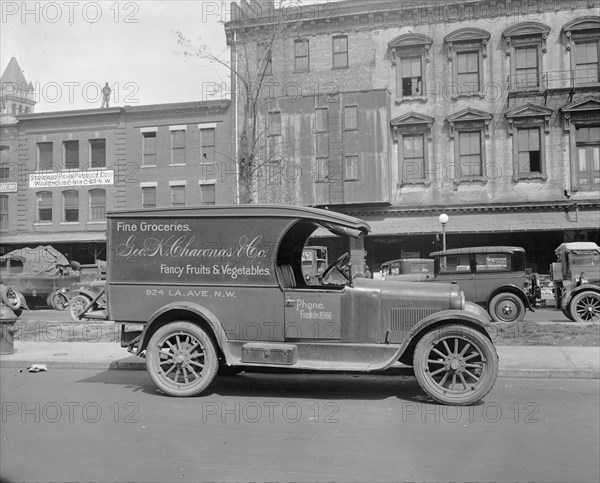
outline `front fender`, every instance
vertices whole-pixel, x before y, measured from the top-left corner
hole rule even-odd
[[[490,303],[493,298],[497,295],[501,293],[512,293],[520,298],[524,304],[526,309],[534,312],[534,310],[526,294],[522,289],[515,285],[505,285],[495,289],[491,292],[486,301],[486,308],[490,309],[489,308]]]
[[[222,325],[216,316],[208,309],[198,304],[186,302],[175,302],[162,307],[153,314],[145,325],[140,337],[140,341],[136,352],[139,356],[145,350],[152,335],[158,327],[160,327],[165,320],[181,320],[181,317],[185,317],[185,313],[192,315],[192,323],[195,319],[200,318],[206,322],[210,327],[221,350],[228,360],[231,356],[227,343],[227,337]],[[176,318],[171,319],[171,314]]]
[[[447,323],[462,323],[483,334],[491,340],[493,339],[488,332],[487,327],[491,325],[489,318],[485,318],[474,313],[470,313],[463,310],[444,310],[430,315],[421,320],[410,332],[398,351],[383,369],[389,368],[401,358],[406,355],[407,351],[412,351],[421,337],[430,329],[436,326]]]

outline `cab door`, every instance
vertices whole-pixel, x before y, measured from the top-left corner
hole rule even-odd
[[[340,340],[340,319],[342,290],[306,289],[285,288],[284,295],[285,340]]]

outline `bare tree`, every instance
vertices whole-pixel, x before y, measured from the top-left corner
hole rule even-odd
[[[252,38],[244,38],[245,32],[243,28],[235,29],[235,37],[231,40],[233,52],[229,59],[224,59],[221,55],[215,54],[204,44],[197,45],[179,31],[175,32],[178,43],[185,56],[196,57],[224,67],[231,73],[231,91],[235,97],[234,102],[240,104],[242,117],[237,141],[238,145],[236,159],[238,178],[238,202],[245,204],[254,202],[257,198],[257,190],[262,183],[257,183],[257,177],[264,176],[265,168],[282,156],[275,150],[270,150],[266,143],[267,131],[267,122],[261,122],[261,103],[266,102],[268,94],[264,96],[265,78],[271,65],[271,58],[273,47],[281,31],[284,16],[275,8],[270,8],[264,19],[256,18],[256,11],[253,12],[256,20],[261,20],[260,35],[257,29],[252,29],[254,34]],[[275,5],[267,3],[253,4],[255,6]]]

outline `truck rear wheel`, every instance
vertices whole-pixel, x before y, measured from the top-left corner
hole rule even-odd
[[[460,405],[467,405],[475,403],[487,395],[492,388],[497,378],[499,364],[496,350],[492,342],[483,334],[471,328],[457,324],[443,326],[433,330],[425,335],[417,344],[414,355],[414,369],[415,375],[422,389],[435,400],[443,404]]]
[[[204,329],[192,323],[184,321],[175,321],[167,324],[156,331],[151,338],[147,348],[146,359],[147,370],[152,380],[161,391],[170,396],[182,397],[200,395],[209,385],[218,371],[218,362],[217,353],[212,339]]]
[[[575,295],[572,299],[569,305],[573,321],[584,323],[600,321],[600,294],[590,290],[585,290]]]
[[[69,307],[72,320],[79,321],[81,315],[91,301],[91,300],[86,297],[87,296],[79,295],[74,296],[69,303]]]

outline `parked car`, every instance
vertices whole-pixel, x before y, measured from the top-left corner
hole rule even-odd
[[[457,283],[464,292],[466,299],[480,305],[486,309],[495,322],[518,322],[524,319],[526,309],[533,311],[542,294],[538,274],[528,274],[526,268],[526,254],[524,248],[508,246],[487,246],[481,247],[460,248],[434,252],[429,255],[435,259],[435,277],[426,278],[424,281]]]
[[[386,280],[403,280],[420,281],[434,274],[434,260],[425,258],[406,258],[384,262],[381,266],[381,279]]]
[[[167,396],[194,396],[205,391],[218,371],[231,374],[253,366],[310,370],[367,372],[386,369],[399,361],[413,366],[416,378],[425,392],[438,402],[456,405],[474,404],[492,389],[498,373],[498,355],[486,329],[491,319],[480,306],[467,302],[457,285],[375,280],[354,277],[349,265],[364,262],[364,237],[370,230],[367,222],[331,211],[295,206],[255,205],[216,206],[154,209],[109,212],[108,217],[108,317],[121,325],[121,345],[140,355],[145,354],[147,370],[154,384]],[[340,238],[337,246],[345,248],[323,272],[324,282],[335,271],[346,283],[309,285],[302,273],[302,256],[306,242],[314,231],[324,228]]]
[[[82,265],[80,269],[80,281],[72,284],[69,289],[69,308],[72,319],[76,321],[85,318],[103,319],[106,317],[100,312],[106,310],[107,306],[106,291],[106,262],[100,260],[97,264]]]
[[[0,278],[7,284],[12,286],[19,292],[23,294],[33,308],[37,305],[48,305],[48,297],[56,291],[69,285],[79,279],[79,274],[71,268],[71,263],[57,250],[51,246],[39,246],[35,248],[23,248],[12,251],[0,257]]]
[[[551,264],[550,270],[555,289],[556,307],[561,309],[569,319],[579,322],[600,322],[600,247],[594,242],[573,242],[561,244],[555,251],[558,261]]]

